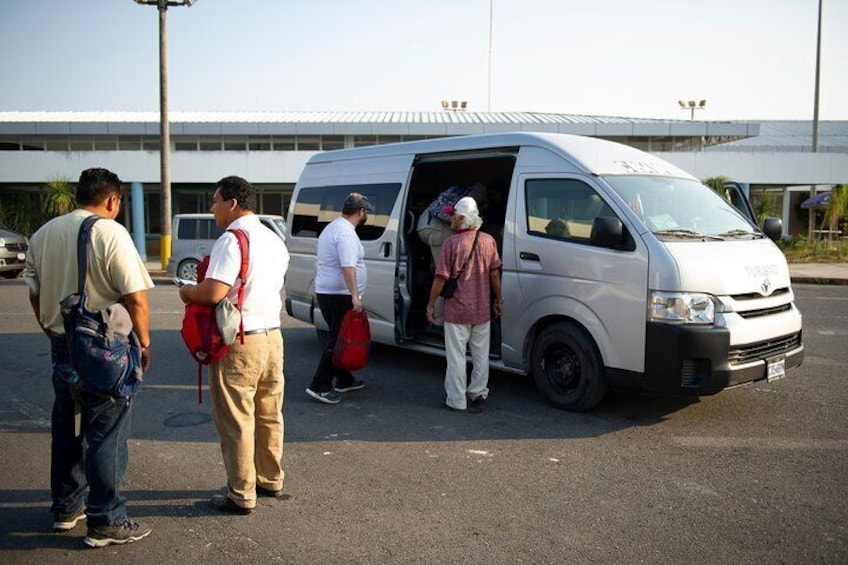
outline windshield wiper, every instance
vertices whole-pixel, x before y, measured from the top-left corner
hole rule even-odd
[[[763,234],[742,229],[733,229],[720,234],[718,235],[724,238],[732,238],[737,237],[752,236],[755,238],[761,238],[765,236]]]
[[[707,240],[705,239],[716,240],[722,240],[725,238],[718,236],[705,234],[691,230],[685,229],[667,229],[653,232],[656,235],[662,235],[685,238]]]

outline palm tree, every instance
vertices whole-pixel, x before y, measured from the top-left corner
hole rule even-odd
[[[727,198],[724,186],[728,182],[728,178],[724,176],[718,176],[714,177],[708,177],[701,182],[710,188],[723,197]]]
[[[51,179],[46,185],[48,190],[44,202],[44,211],[50,217],[66,214],[75,208],[75,189],[69,179],[57,176]]]
[[[826,221],[828,226],[829,234],[831,239],[838,235],[837,233],[840,220],[848,213],[848,185],[842,184],[833,186],[831,190],[831,196],[826,207],[824,209],[824,216],[822,224]]]

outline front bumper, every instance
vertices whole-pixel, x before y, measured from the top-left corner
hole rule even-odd
[[[799,366],[803,362],[804,352],[800,331],[760,342],[730,347],[730,330],[709,326],[690,326],[654,323],[648,323],[646,330],[646,353],[644,377],[641,381],[645,389],[652,392],[677,393],[700,395],[714,394],[730,386],[767,378],[767,364],[769,360],[784,358],[786,370]]]

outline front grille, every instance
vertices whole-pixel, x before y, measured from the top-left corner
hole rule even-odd
[[[731,295],[731,299],[738,301],[755,300],[764,298],[763,294],[757,293],[747,293],[745,294]],[[784,287],[782,288],[776,289],[768,296],[772,297],[778,296],[789,293],[789,287]]]
[[[798,333],[752,344],[731,348],[729,352],[729,361],[731,365],[736,365],[766,359],[785,354],[801,346],[801,332]]]
[[[7,250],[11,251],[22,252],[26,252],[28,247],[26,243],[11,243],[7,242],[5,246]]]
[[[737,312],[739,316],[745,319],[755,318],[759,317],[772,315],[792,310],[790,304],[785,304],[783,305],[755,310],[741,312]]]

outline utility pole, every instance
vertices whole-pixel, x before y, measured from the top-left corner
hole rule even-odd
[[[197,0],[135,0],[136,4],[157,6],[159,15],[159,56],[160,96],[160,180],[161,202],[161,225],[160,246],[161,268],[166,269],[170,257],[172,236],[171,229],[172,218],[170,160],[170,133],[168,113],[167,62],[167,10],[169,6],[192,6]]]

